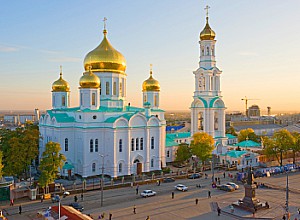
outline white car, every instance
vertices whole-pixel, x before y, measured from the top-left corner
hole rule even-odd
[[[140,195],[143,197],[155,196],[156,194],[156,192],[151,190],[144,190]]]
[[[235,190],[239,189],[239,185],[236,184],[232,182],[229,182],[225,184],[232,186]]]
[[[182,184],[178,184],[174,187],[178,190],[180,191],[184,191],[183,192],[188,190],[188,187]]]

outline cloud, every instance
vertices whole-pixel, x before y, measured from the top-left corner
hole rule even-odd
[[[254,52],[249,52],[245,51],[243,52],[239,52],[238,55],[245,56],[260,56],[258,54]]]
[[[72,57],[57,57],[55,58],[49,58],[48,61],[51,62],[61,62],[59,63],[68,62],[77,62],[82,60],[80,58]]]
[[[0,45],[0,52],[14,52],[19,50],[20,49],[16,47],[12,47]]]

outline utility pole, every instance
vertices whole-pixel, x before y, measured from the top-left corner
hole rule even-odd
[[[288,206],[289,200],[289,188],[288,183],[289,185],[288,180],[288,171],[286,171],[286,213],[288,220],[289,220],[288,216],[289,218],[289,204]]]
[[[102,172],[101,179],[101,207],[103,207],[103,193],[104,179],[104,160],[105,156],[106,156],[108,155],[104,155],[100,154],[100,157],[102,157],[102,165],[101,170],[102,170],[101,174]]]

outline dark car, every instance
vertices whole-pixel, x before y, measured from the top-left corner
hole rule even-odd
[[[81,212],[84,210],[83,206],[78,203],[77,203],[73,202],[75,203],[70,203],[69,206],[70,206],[77,210]]]
[[[196,173],[189,175],[188,178],[191,179],[196,179],[201,177],[202,176],[198,173]]]
[[[168,177],[169,178],[164,178],[163,181],[165,183],[173,182],[176,180],[174,178]]]

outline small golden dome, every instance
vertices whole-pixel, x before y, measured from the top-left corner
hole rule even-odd
[[[143,82],[142,89],[143,92],[150,91],[158,91],[159,93],[160,89],[160,85],[159,82],[152,77],[152,70],[150,70],[150,77],[146,80]]]
[[[57,80],[52,84],[52,92],[68,92],[70,91],[70,87],[67,81],[65,81],[62,77],[62,69],[60,73],[60,78]]]
[[[83,73],[83,75],[80,79],[79,83],[81,88],[99,88],[100,86],[100,81],[99,77],[94,74],[91,70],[91,66],[89,70],[89,71]]]
[[[88,69],[91,64],[93,72],[94,71],[105,72],[115,72],[125,74],[126,66],[126,61],[123,55],[115,49],[113,47],[110,43],[106,37],[107,33],[106,29],[103,30],[104,37],[100,45],[93,50],[87,54],[84,60],[84,66],[85,70],[89,70]]]
[[[214,39],[216,35],[214,31],[213,31],[209,25],[208,21],[208,17],[206,17],[206,25],[202,31],[201,30],[200,36],[200,40],[214,40]]]

